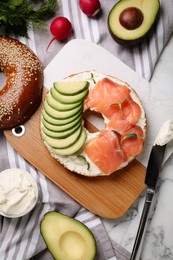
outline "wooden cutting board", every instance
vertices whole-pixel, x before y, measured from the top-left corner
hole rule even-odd
[[[52,181],[78,202],[96,215],[106,218],[116,218],[122,216],[134,202],[143,190],[144,188],[145,167],[139,162],[135,160],[127,167],[110,176],[102,177],[85,177],[71,172],[58,163],[55,159],[51,157],[44,145],[40,135],[39,128],[42,105],[39,108],[29,121],[25,125],[26,132],[23,136],[19,137],[14,136],[11,130],[5,130],[4,135],[16,151]],[[90,123],[86,123],[87,130],[93,131],[94,127]],[[44,89],[44,94],[48,90]]]

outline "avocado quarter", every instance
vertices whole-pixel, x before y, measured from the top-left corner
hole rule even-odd
[[[50,252],[55,260],[94,260],[96,253],[96,241],[92,233],[86,225],[75,219],[63,214],[58,212],[53,211],[51,212],[47,212],[44,216],[43,220],[41,221],[40,228],[41,234]]]
[[[120,44],[129,45],[127,44],[133,45],[143,40],[151,31],[157,19],[159,13],[160,7],[160,1],[158,0],[120,0],[113,6],[109,13],[108,18],[108,29],[111,35],[116,42]]]

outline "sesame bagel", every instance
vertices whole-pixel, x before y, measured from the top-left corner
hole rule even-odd
[[[17,40],[4,36],[0,36],[0,70],[5,73],[6,77],[6,83],[4,87],[0,89],[0,129],[7,129],[12,128],[18,125],[23,124],[29,119],[36,110],[41,102],[42,91],[43,85],[43,72],[41,63],[33,51],[23,44]]]
[[[86,71],[71,75],[61,81],[55,83],[45,98],[41,118],[41,135],[46,147],[54,158],[71,171],[79,174],[92,177],[95,176],[107,176],[125,167],[142,152],[146,134],[146,118],[144,109],[140,100],[134,89],[126,83],[112,76],[106,75],[102,73],[94,71]],[[85,126],[84,113],[87,111],[91,113],[96,112],[103,116],[103,128],[94,133],[89,131]]]

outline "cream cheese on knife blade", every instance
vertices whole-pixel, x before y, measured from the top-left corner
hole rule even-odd
[[[169,120],[165,122],[162,126],[155,140],[154,145],[158,145],[162,146],[169,143],[172,139],[173,141],[173,120]]]

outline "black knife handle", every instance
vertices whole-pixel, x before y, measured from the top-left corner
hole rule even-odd
[[[131,260],[136,260],[140,259],[141,249],[145,233],[145,230],[147,225],[150,208],[155,191],[153,189],[149,189],[149,187],[146,192],[146,196],[142,213],[138,229],[136,237],[133,248],[132,253],[130,259]]]

